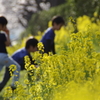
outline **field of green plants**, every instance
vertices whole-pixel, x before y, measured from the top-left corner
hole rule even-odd
[[[69,21],[66,26],[62,27],[60,31],[56,31],[56,36],[55,40],[56,46],[56,50],[57,54],[54,55],[53,56],[51,52],[49,55],[45,54],[43,55],[38,52],[38,51],[33,54],[32,53],[33,59],[34,60],[35,59],[38,64],[37,68],[30,64],[30,60],[26,55],[25,60],[26,66],[25,64],[26,71],[21,72],[20,80],[17,84],[16,82],[17,88],[17,89],[13,91],[11,89],[9,86],[6,86],[4,90],[1,92],[0,96],[1,100],[12,100],[63,100],[100,100],[100,21],[99,19],[95,20],[96,14],[97,13],[94,13],[94,17],[90,18],[87,16],[78,17],[74,25],[74,20],[70,17]],[[11,47],[8,48],[8,51],[11,55],[15,50],[24,46],[24,41],[26,40],[23,40],[23,44],[19,46]],[[42,50],[43,46],[40,42],[38,45],[39,50]],[[42,36],[40,35],[35,37],[39,40]],[[51,24],[51,22],[49,22],[49,27]],[[75,29],[77,29],[77,32],[75,32]],[[39,34],[41,33],[40,31]]]

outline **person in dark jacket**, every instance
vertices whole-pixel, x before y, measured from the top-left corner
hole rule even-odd
[[[48,28],[45,32],[41,40],[39,41],[43,43],[44,47],[44,53],[47,53],[52,52],[53,54],[57,53],[55,51],[55,42],[54,44],[55,32],[53,31],[58,30],[62,29],[61,28],[64,24],[65,23],[63,18],[60,16],[54,16],[51,21],[52,21],[52,27]]]
[[[15,82],[17,82],[19,78],[20,66],[16,61],[11,58],[8,54],[6,47],[11,45],[9,30],[8,31],[7,25],[8,21],[7,20],[4,16],[0,16],[0,72],[4,66],[5,67],[9,69],[10,69],[10,65],[15,65],[16,67],[15,72],[14,70],[14,75],[13,80],[11,86],[14,87],[15,87]],[[0,91],[3,89],[8,81],[6,82],[1,81],[0,84]],[[10,74],[7,73],[6,78],[8,77],[9,79],[10,75]]]

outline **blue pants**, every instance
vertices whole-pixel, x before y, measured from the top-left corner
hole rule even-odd
[[[20,65],[10,57],[5,53],[0,53],[0,71],[1,71],[3,67],[8,67],[5,69],[9,71],[6,72],[9,72],[10,65],[15,65],[16,67],[16,71],[15,69],[14,74],[12,82],[12,86],[14,86],[15,82],[18,81],[20,73],[20,69],[21,69]],[[5,73],[8,74],[5,76],[8,76],[7,80],[4,82],[4,80],[0,83],[0,89],[1,91],[6,84],[10,77],[9,73]],[[3,82],[5,83],[3,85],[2,82]]]

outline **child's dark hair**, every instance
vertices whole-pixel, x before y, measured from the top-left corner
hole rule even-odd
[[[7,25],[8,21],[7,20],[4,16],[0,16],[0,24],[4,26],[5,25]]]
[[[31,46],[36,47],[38,43],[38,40],[34,38],[29,38],[26,42],[25,48],[27,49]]]
[[[64,19],[60,16],[54,16],[52,19],[52,26],[54,23],[59,24],[65,24]]]

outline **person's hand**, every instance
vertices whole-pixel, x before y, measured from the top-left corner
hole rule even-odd
[[[9,37],[9,30],[6,28],[7,29],[3,30]]]

